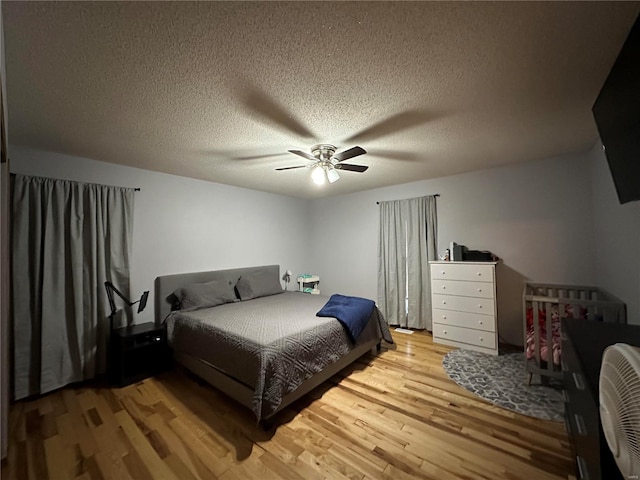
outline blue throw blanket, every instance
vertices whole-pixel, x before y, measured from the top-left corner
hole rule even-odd
[[[334,317],[343,324],[347,331],[350,340],[354,343],[367,324],[375,305],[374,301],[367,299],[358,297],[346,296],[335,293],[316,315],[320,317]]]

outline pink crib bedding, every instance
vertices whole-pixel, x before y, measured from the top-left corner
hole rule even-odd
[[[555,366],[560,366],[561,350],[560,322],[561,318],[586,318],[587,313],[586,309],[578,306],[570,305],[554,304],[551,308],[551,323],[552,361]],[[547,331],[546,310],[542,308],[538,308],[539,344],[540,349],[539,356],[541,362],[549,362],[549,347],[547,344]],[[527,359],[533,359],[536,357],[535,352],[536,345],[535,340],[535,333],[533,321],[533,308],[528,306],[526,314],[527,323],[526,342],[525,350]]]

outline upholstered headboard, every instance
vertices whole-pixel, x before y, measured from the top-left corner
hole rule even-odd
[[[230,282],[235,285],[241,276],[264,270],[274,274],[279,277],[280,265],[268,265],[266,266],[251,267],[214,271],[177,274],[157,277],[154,284],[155,316],[155,321],[158,325],[163,321],[171,311],[171,304],[168,298],[172,293],[180,287],[191,284],[208,282],[214,280],[225,280]]]

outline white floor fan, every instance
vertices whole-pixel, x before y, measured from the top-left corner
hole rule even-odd
[[[640,349],[623,343],[619,343],[606,348],[603,355],[600,377],[599,390],[601,422],[606,439],[618,467],[625,478],[637,478],[640,473]]]

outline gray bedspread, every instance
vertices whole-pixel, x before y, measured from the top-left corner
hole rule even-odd
[[[388,341],[392,341],[387,325],[376,307],[373,312],[369,323],[354,346],[350,341],[343,326],[333,318],[320,318],[315,315],[327,301],[327,297],[293,292],[285,293],[186,313],[174,312],[167,319],[168,340],[174,350],[202,359],[242,383],[254,391],[253,410],[258,419],[265,418],[277,410],[283,397],[313,375],[348,353],[351,349],[368,341],[385,337]]]

